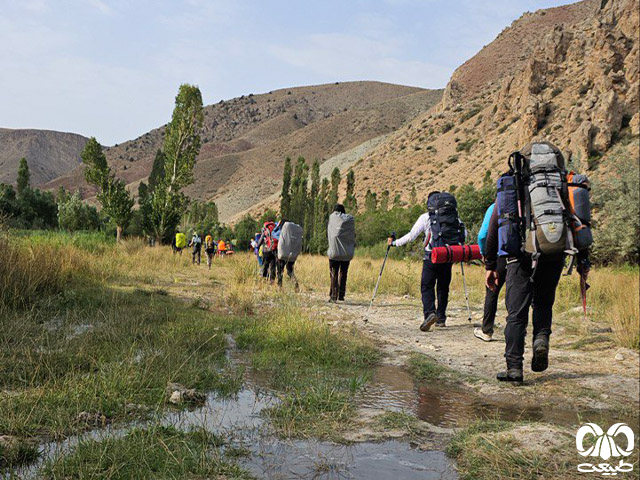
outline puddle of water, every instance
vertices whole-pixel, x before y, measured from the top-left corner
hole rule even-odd
[[[437,381],[426,383],[415,382],[410,374],[400,367],[385,365],[375,369],[371,381],[361,395],[362,406],[393,411],[406,411],[415,413],[419,418],[437,426],[447,428],[462,427],[481,419],[493,419],[511,421],[540,421],[565,426],[577,426],[584,423],[585,419],[619,421],[614,412],[589,409],[576,410],[557,406],[520,406],[516,404],[486,400],[472,390]]]
[[[314,441],[305,441],[287,442],[276,440],[265,440],[264,444],[258,445],[253,450],[254,454],[246,461],[245,466],[259,478],[273,480],[296,479],[326,479],[413,480],[417,479],[430,480],[453,480],[458,478],[457,473],[443,452],[418,450],[398,441],[389,441],[378,443],[361,443],[348,446]]]

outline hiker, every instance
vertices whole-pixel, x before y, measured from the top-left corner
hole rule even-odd
[[[252,238],[251,243],[251,248],[253,251],[257,259],[259,267],[261,267],[263,262],[262,261],[262,256],[261,247],[257,246],[261,235],[258,231],[258,233],[255,233],[254,238]]]
[[[562,272],[566,253],[576,255],[578,272],[585,282],[590,268],[588,249],[591,243],[589,230],[589,241],[583,242],[582,236],[577,236],[568,197],[568,189],[564,158],[559,149],[549,142],[531,143],[509,157],[511,171],[498,179],[498,196],[495,207],[490,219],[486,243],[486,287],[496,292],[499,281],[497,256],[506,257],[506,307],[508,312],[505,330],[505,356],[507,369],[497,374],[498,381],[523,382],[523,358],[530,305],[533,307],[533,354],[531,364],[532,372],[542,372],[548,368],[549,337],[551,333],[552,313],[556,289]]]
[[[500,292],[505,282],[506,276],[506,257],[498,257],[496,264],[497,282],[494,289],[486,287],[482,326],[474,328],[474,336],[486,342],[492,341],[492,337],[494,330],[495,317],[497,312],[498,301]],[[495,201],[486,211],[478,236],[478,242],[482,256],[485,257],[486,253],[486,241],[491,217],[495,207]]]
[[[423,321],[420,327],[420,331],[427,332],[434,324],[438,327],[446,327],[446,313],[451,277],[452,263],[446,263],[434,264],[431,259],[431,251],[433,247],[457,245],[464,243],[466,235],[465,227],[458,216],[456,199],[451,193],[434,191],[428,195],[427,204],[428,212],[421,215],[407,234],[396,240],[388,237],[388,245],[399,247],[413,241],[423,233],[425,237],[423,266],[421,280],[421,289],[423,308]],[[436,290],[437,292],[437,308],[436,305]]]
[[[294,272],[294,265],[302,249],[303,228],[299,225],[289,221],[282,219],[280,223],[281,226],[277,249],[277,282],[279,287],[282,287],[283,275],[285,268],[290,279],[294,284],[295,292],[299,292],[299,284]]]
[[[268,221],[264,223],[261,235],[257,245],[262,249],[263,260],[262,271],[262,277],[267,279],[272,283],[276,277],[276,260],[279,231],[279,224],[277,225],[272,221]]]
[[[182,251],[187,245],[186,238],[185,234],[179,231],[175,234],[172,244],[173,253],[176,254],[182,255]]]
[[[207,265],[210,270],[212,261],[216,253],[216,244],[211,234],[208,234],[205,238],[205,252],[207,260]]]
[[[219,256],[222,257],[226,254],[227,247],[225,241],[222,239],[220,239],[217,245],[218,253]]]
[[[192,247],[192,264],[196,263],[200,266],[201,258],[202,240],[198,233],[194,232],[192,237],[189,243],[189,246]]]
[[[329,301],[333,303],[345,300],[347,278],[350,261],[353,259],[355,251],[355,221],[353,216],[346,213],[344,206],[341,204],[336,204],[333,212],[329,217],[327,229],[328,243],[329,247],[327,253],[329,258],[330,276],[330,297]]]
[[[226,249],[225,255],[231,255],[234,253],[234,249],[233,242],[228,239],[225,242]]]

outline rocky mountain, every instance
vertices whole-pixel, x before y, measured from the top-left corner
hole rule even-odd
[[[638,48],[638,0],[586,0],[570,5],[526,14],[499,35],[497,39],[456,70],[446,88],[442,101],[429,112],[418,116],[375,148],[354,166],[360,195],[368,189],[379,192],[385,189],[408,200],[411,189],[415,187],[419,199],[425,199],[429,191],[467,183],[480,184],[487,171],[494,179],[505,170],[508,154],[534,139],[547,139],[562,148],[572,165],[595,177],[605,172],[609,157],[620,154],[627,159],[638,158],[639,109]]]
[[[185,190],[193,198],[217,201],[222,221],[227,221],[279,191],[285,156],[325,160],[395,131],[415,116],[430,109],[442,97],[442,89],[437,91],[375,82],[348,82],[325,85],[278,90],[258,95],[251,94],[205,107],[205,122],[202,134],[203,144],[195,169],[195,183]],[[108,161],[117,174],[135,191],[139,182],[148,176],[156,151],[163,146],[164,126],[125,143],[106,149]],[[48,183],[45,187],[54,189],[61,185],[71,190],[80,189],[85,197],[90,197],[93,192],[84,182],[82,165],[71,172]]]
[[[30,168],[32,185],[38,186],[70,172],[80,163],[80,153],[88,139],[78,134],[41,130],[27,129],[10,129],[0,128],[0,182],[12,184],[16,181],[19,162],[22,157],[26,158]]]

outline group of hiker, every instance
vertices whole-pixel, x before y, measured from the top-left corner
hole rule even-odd
[[[222,257],[233,253],[233,244],[228,240],[220,239],[216,241],[210,233],[206,235],[203,242],[202,237],[195,231],[190,239],[187,243],[186,235],[182,232],[178,231],[174,236],[172,242],[172,249],[174,254],[182,255],[182,250],[188,247],[192,249],[192,263],[200,266],[202,249],[204,248],[208,268],[210,269],[212,264],[213,259],[217,256]]]
[[[484,309],[482,326],[474,329],[474,336],[484,341],[492,341],[500,291],[506,285],[505,370],[496,374],[499,381],[522,382],[525,343],[530,307],[533,311],[532,371],[541,372],[547,369],[555,292],[567,258],[569,259],[568,274],[575,268],[579,274],[584,301],[590,267],[589,249],[593,241],[590,228],[589,180],[586,176],[567,172],[563,155],[557,147],[547,142],[535,142],[512,154],[508,161],[509,170],[497,179],[497,199],[486,211],[478,237],[478,245],[467,245],[468,232],[458,215],[456,199],[452,193],[435,191],[428,195],[426,212],[419,217],[409,232],[397,239],[394,234],[388,238],[386,256],[392,247],[401,247],[423,236],[424,253],[421,278],[422,316],[421,331],[428,332],[432,327],[443,328],[447,326],[447,310],[453,263],[460,261],[470,322],[471,317],[464,273],[464,263],[474,259],[482,259],[486,268]],[[282,286],[285,269],[297,292],[299,285],[294,270],[295,263],[302,250],[303,227],[283,218],[277,222],[267,221],[251,241],[251,246],[259,261],[261,277]],[[356,240],[354,216],[346,213],[343,205],[337,204],[328,219],[327,231],[330,286],[329,302],[345,301],[348,268],[355,252]],[[205,239],[208,266],[215,254],[225,254],[232,245],[228,242],[214,242],[209,234]],[[202,241],[195,232],[188,245],[193,248],[193,261],[199,263]],[[179,251],[187,245],[183,234],[178,233],[175,240],[174,251]],[[387,260],[385,256],[378,283]]]
[[[590,267],[589,248],[593,242],[590,227],[589,181],[586,176],[567,172],[563,155],[557,147],[547,142],[535,142],[510,155],[509,170],[497,181],[497,200],[486,212],[478,239],[479,249],[486,268],[484,312],[482,326],[474,330],[474,335],[484,341],[492,341],[499,292],[506,285],[505,370],[496,374],[499,381],[522,382],[525,343],[530,306],[533,310],[532,371],[541,372],[547,369],[555,292],[568,256],[568,275],[575,268],[579,274],[584,301]],[[457,214],[455,197],[447,192],[432,192],[427,199],[427,213],[420,216],[410,232],[398,239],[388,238],[389,247],[401,247],[424,233],[425,240],[421,287],[423,310],[423,320],[419,330],[429,331],[432,326],[445,327],[452,263],[433,263],[432,249],[464,244],[466,235],[464,226]]]

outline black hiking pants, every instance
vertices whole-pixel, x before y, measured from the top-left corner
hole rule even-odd
[[[424,319],[431,313],[436,313],[438,322],[445,322],[451,278],[452,264],[433,264],[428,252],[423,262],[421,282],[421,289]],[[436,291],[437,293],[437,309],[436,306]]]
[[[193,247],[192,256],[192,264],[198,263],[196,264],[200,265],[201,261],[201,247]]]
[[[283,260],[277,259],[277,280],[278,286],[282,286],[283,280],[284,271],[286,268],[287,274],[290,279],[294,284],[296,289],[298,288],[298,283],[294,271],[294,267],[295,261],[289,261]]]
[[[506,277],[506,257],[498,257],[496,270],[498,277],[498,283],[495,292],[490,289],[485,287],[486,289],[482,327],[483,333],[491,335],[493,334],[495,320],[500,292],[505,283]]]
[[[329,259],[330,273],[330,299],[334,301],[341,300],[345,300],[347,278],[350,261],[330,260]]]
[[[274,252],[263,252],[262,276],[268,279],[271,281],[275,280],[276,276],[276,256]]]
[[[551,259],[541,259],[536,270],[535,275],[531,281],[533,271],[530,256],[519,260],[511,261],[507,264],[506,287],[506,306],[508,313],[505,331],[506,348],[505,353],[507,368],[513,368],[522,369],[526,332],[529,314],[529,306],[533,307],[533,340],[542,335],[547,337],[551,334],[552,312],[556,290],[564,264],[563,257]]]

